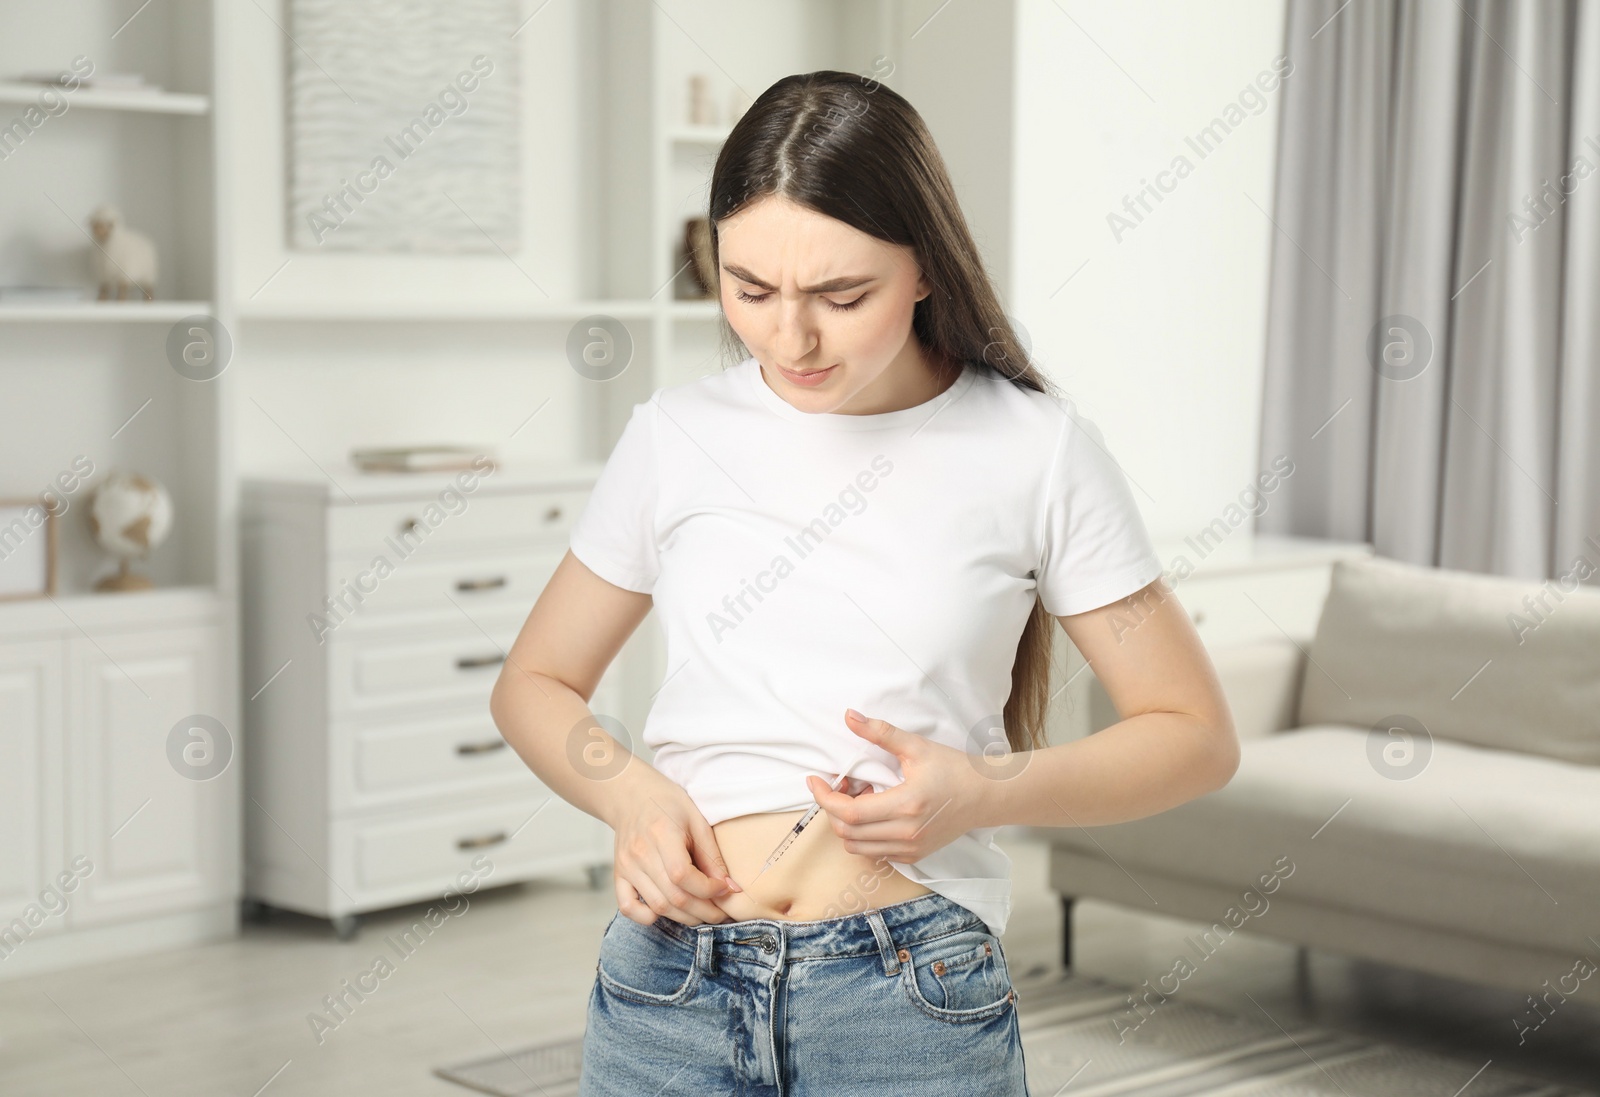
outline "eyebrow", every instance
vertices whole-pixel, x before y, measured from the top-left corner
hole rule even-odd
[[[855,288],[876,280],[876,276],[843,276],[813,286],[800,288],[802,293],[820,293],[839,292]],[[724,264],[723,269],[740,280],[760,287],[767,290],[777,292],[777,287],[756,277],[745,268],[730,264]]]

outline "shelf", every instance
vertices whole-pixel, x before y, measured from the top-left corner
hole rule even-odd
[[[667,139],[673,144],[684,145],[721,146],[732,131],[729,127],[715,126],[684,126],[669,127],[666,131]]]
[[[472,301],[453,303],[435,300],[422,304],[403,301],[381,302],[240,302],[236,313],[241,319],[254,321],[291,322],[387,321],[406,320],[421,322],[484,321],[528,322],[572,322],[596,314],[627,320],[647,320],[663,312],[673,320],[700,321],[715,320],[721,316],[720,303],[715,299],[658,302],[638,299],[618,300],[593,299],[584,301],[550,302],[524,304]]]
[[[243,319],[267,321],[318,321],[405,320],[420,321],[493,320],[533,322],[553,322],[574,321],[596,314],[623,319],[649,319],[661,306],[648,300],[630,299],[519,303],[513,302],[475,301],[448,302],[436,299],[425,302],[399,300],[364,302],[266,302],[244,301],[238,304],[238,315]]]
[[[42,92],[53,90],[74,107],[179,115],[204,115],[210,111],[210,98],[204,95],[158,91],[129,90],[125,91],[95,90],[91,87],[69,90],[61,86],[22,82],[0,81],[0,103],[37,103]]]
[[[211,302],[201,300],[157,300],[153,301],[86,301],[57,303],[0,303],[0,322],[44,322],[67,323],[94,322],[148,322],[171,323],[193,315],[211,315]]]
[[[0,639],[8,641],[58,634],[82,635],[80,627],[97,636],[102,630],[147,628],[151,626],[213,620],[222,610],[225,599],[214,587],[203,585],[179,585],[132,592],[59,591],[56,596],[0,601]]]

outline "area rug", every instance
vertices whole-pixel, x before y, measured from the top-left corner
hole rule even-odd
[[[1457,1097],[1600,1097],[1600,1092],[1544,1082],[1500,1067],[1401,1046],[1327,1028],[1234,1013],[1172,997],[1133,1009],[1128,1000],[1140,991],[1086,976],[1053,974],[1014,981],[1031,1097]],[[436,1075],[493,1097],[575,1097],[583,1044],[580,1035],[436,1069]]]

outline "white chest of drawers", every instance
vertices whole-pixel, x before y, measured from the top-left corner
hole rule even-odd
[[[255,902],[331,919],[341,936],[352,935],[361,912],[441,897],[473,879],[489,887],[579,868],[596,872],[612,858],[610,830],[546,789],[503,740],[488,711],[489,695],[507,653],[539,593],[566,551],[569,533],[601,466],[438,474],[366,474],[347,466],[244,480],[241,522],[246,895]],[[618,675],[608,671],[590,702],[595,712],[615,711]]]

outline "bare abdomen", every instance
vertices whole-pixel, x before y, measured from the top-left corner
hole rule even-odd
[[[837,917],[912,899],[931,890],[901,873],[884,858],[848,852],[824,812],[817,815],[777,862],[756,878],[771,851],[805,812],[798,810],[789,812],[750,814],[722,821],[711,828],[732,876],[745,890],[714,900],[734,920],[762,918],[808,921]]]

